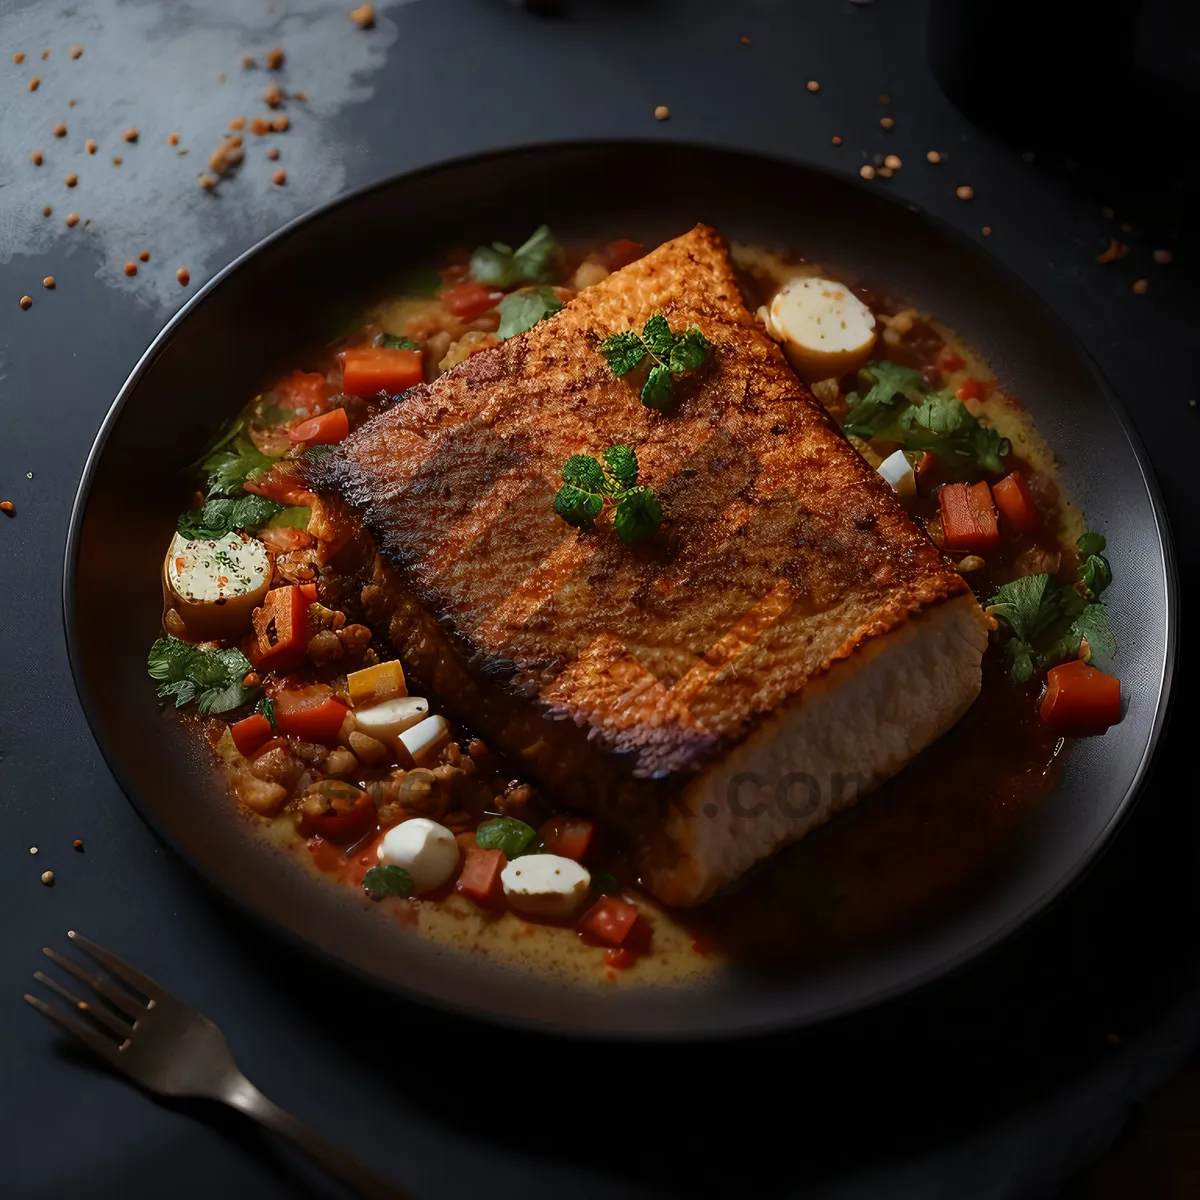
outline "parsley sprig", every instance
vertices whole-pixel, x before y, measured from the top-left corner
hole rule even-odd
[[[603,340],[598,348],[616,375],[622,377],[634,370],[648,357],[653,361],[640,393],[641,402],[647,407],[660,410],[668,406],[673,398],[675,377],[699,367],[705,362],[711,350],[711,345],[695,324],[681,334],[673,333],[664,315],[658,311],[646,322],[640,334],[633,330],[613,334]]]
[[[177,521],[177,530],[183,537],[198,540],[216,540],[238,529],[255,530],[283,510],[284,506],[256,494],[249,493],[237,498],[221,498],[208,500],[202,507],[183,513]]]
[[[930,391],[922,372],[886,360],[869,364],[859,372],[858,381],[862,392],[851,392],[847,398],[849,410],[843,426],[845,432],[865,439],[875,438],[896,442],[909,451],[934,453],[952,472],[956,466],[967,475],[981,470],[1000,475],[1004,470],[1002,459],[1010,453],[1011,443],[990,427],[982,425],[957,398],[945,391]]]
[[[1049,574],[1029,575],[1002,585],[993,596],[988,611],[1003,621],[1010,631],[1004,650],[1014,680],[1025,683],[1035,671],[1078,656],[1086,641],[1088,663],[1096,656],[1108,657],[1117,649],[1109,626],[1106,609],[1099,597],[1112,580],[1111,566],[1101,553],[1106,545],[1103,535],[1088,532],[1076,542],[1081,560],[1075,583],[1057,586]]]
[[[234,647],[225,649],[203,650],[184,640],[169,636],[155,640],[148,655],[147,668],[149,676],[159,682],[158,695],[162,698],[174,698],[176,709],[194,701],[200,713],[221,713],[239,707],[253,695],[255,689],[244,686],[243,679],[252,669],[252,664],[240,650]]]
[[[259,451],[246,430],[244,421],[240,417],[229,424],[210,445],[195,465],[195,470],[204,476],[208,499],[241,497],[246,480],[270,469],[276,460]]]
[[[592,456],[580,454],[569,457],[561,472],[564,484],[555,497],[554,508],[557,515],[576,527],[589,527],[609,502],[614,506],[613,523],[618,536],[626,543],[634,543],[655,534],[661,522],[662,510],[651,488],[637,483],[639,468],[635,451],[628,446],[616,445],[603,452],[603,464]]]
[[[524,283],[545,283],[553,276],[554,263],[559,253],[559,244],[547,225],[543,224],[521,245],[514,250],[506,244],[498,242],[476,248],[470,259],[469,270],[473,280],[490,287],[505,288]]]

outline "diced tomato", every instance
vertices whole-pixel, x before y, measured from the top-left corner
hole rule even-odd
[[[942,518],[945,550],[954,552],[984,554],[994,550],[1000,541],[995,510],[992,503],[991,492],[986,482],[982,481],[973,485],[962,483],[946,484],[939,489],[937,494]]]
[[[279,733],[296,736],[316,742],[330,743],[336,740],[349,709],[334,698],[331,689],[324,685],[314,684],[284,690],[277,693],[273,700],[276,728]]]
[[[938,361],[941,367],[946,371],[951,372],[955,372],[961,369],[965,365],[965,361],[962,357],[949,347],[945,347],[940,354]]]
[[[601,941],[618,947],[625,939],[639,918],[638,909],[632,904],[617,897],[603,896],[580,918],[580,929]]]
[[[367,346],[348,349],[340,353],[343,369],[343,390],[349,394],[366,398],[383,392],[389,395],[397,395],[422,382],[424,378],[422,351],[394,348]]]
[[[1104,673],[1078,659],[1052,668],[1047,674],[1047,688],[1040,707],[1041,717],[1053,730],[1064,736],[1091,736],[1101,734],[1121,720],[1120,681],[1115,677]]]
[[[1041,522],[1035,499],[1023,474],[1015,471],[992,486],[992,493],[996,507],[1015,533],[1022,534],[1034,532]]]
[[[335,392],[322,373],[296,371],[279,381],[274,390],[278,405],[304,416],[312,417],[323,412],[327,401]]]
[[[637,957],[629,948],[618,946],[608,948],[605,952],[605,962],[608,966],[620,969],[628,969],[636,962]]]
[[[306,443],[310,445],[331,445],[342,441],[349,434],[349,421],[345,409],[339,407],[319,416],[302,421],[287,430],[288,438],[294,443]]]
[[[237,750],[245,757],[251,757],[272,735],[272,727],[269,720],[263,714],[255,713],[229,726],[230,732]]]
[[[447,289],[440,294],[441,302],[450,313],[462,320],[470,320],[493,308],[503,297],[504,293],[472,281]]]
[[[325,813],[312,815],[305,813],[301,816],[300,833],[304,837],[319,836],[331,842],[343,845],[356,840],[369,831],[375,822],[376,812],[374,804],[368,792],[361,792],[355,799],[349,810],[340,812],[335,809]]]
[[[250,657],[256,668],[281,672],[293,671],[304,659],[307,647],[307,612],[309,602],[300,587],[292,585],[273,589],[268,592],[263,605],[254,610],[252,623],[256,639]]]
[[[964,402],[972,400],[979,400],[984,398],[992,385],[986,381],[968,379],[958,387],[955,394],[957,399]]]
[[[598,257],[603,265],[610,271],[618,270],[643,256],[645,248],[642,243],[626,238],[620,238],[605,244],[599,252]]]
[[[497,902],[503,894],[501,873],[508,862],[504,853],[501,849],[484,849],[476,845],[467,847],[461,872],[454,889],[483,907],[489,906]]]
[[[578,861],[584,857],[590,845],[595,829],[594,822],[584,817],[565,815],[556,815],[545,821],[538,831],[546,852]]]
[[[253,481],[247,480],[243,486],[246,491],[261,495],[278,503],[289,506],[311,506],[316,498],[314,494],[302,486],[294,474],[277,463],[261,480]]]
[[[918,461],[914,470],[914,475],[919,491],[926,493],[930,490],[937,471],[938,459],[932,452],[926,451]]]

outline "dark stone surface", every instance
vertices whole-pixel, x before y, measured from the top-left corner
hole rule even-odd
[[[0,719],[0,909],[5,915],[0,974],[4,1194],[19,1197],[333,1194],[297,1157],[229,1116],[157,1106],[65,1046],[19,999],[45,945],[75,927],[133,961],[220,1023],[245,1070],[264,1091],[420,1196],[695,1195],[739,1190],[824,1197],[999,1197],[1049,1195],[1117,1132],[1132,1107],[1194,1048],[1198,1024],[1196,784],[1186,770],[1186,711],[1134,817],[1096,869],[1055,911],[982,963],[919,996],[824,1031],[743,1045],[670,1049],[585,1047],[478,1029],[382,998],[313,966],[252,930],[152,837],[107,775],[78,709],[66,662],[60,616],[61,557],[74,486],[103,411],[166,314],[96,276],[89,243],[77,254],[60,238],[33,258],[20,253],[0,267],[0,490],[19,515],[0,524],[0,654],[5,684]],[[393,37],[385,67],[368,78],[375,94],[326,117],[347,187],[439,159],[518,142],[604,136],[668,137],[765,149],[853,172],[868,154],[897,152],[906,165],[886,186],[970,232],[992,225],[989,248],[1032,284],[1083,340],[1124,400],[1152,456],[1175,526],[1186,598],[1195,582],[1198,545],[1192,459],[1196,435],[1194,234],[1181,223],[1195,186],[1168,153],[1170,108],[1159,108],[1154,155],[1116,128],[1106,145],[1069,170],[1061,148],[1032,162],[968,124],[938,92],[923,63],[922,6],[914,0],[882,4],[573,3],[564,18],[540,19],[488,0],[423,0],[381,13],[379,37]],[[36,18],[58,68],[70,42],[118,35],[147,5],[108,6],[88,20],[48,6],[1,5],[0,152],[24,168],[29,136],[12,115],[34,61],[13,72],[9,31]],[[561,1104],[520,1109],[495,1090],[516,1064],[565,1080]],[[214,267],[272,227],[268,208],[251,219],[210,223]],[[174,5],[166,48],[176,54],[223,21],[236,33],[240,19]],[[1129,258],[1105,268],[1093,262],[1111,234],[1131,244]],[[283,18],[250,48],[289,42]],[[1118,233],[1099,207],[1112,204],[1133,232]],[[61,282],[49,297],[28,282],[47,273]],[[1149,261],[1157,246],[1175,249],[1170,268]],[[952,154],[940,168],[923,162],[930,147]],[[960,182],[976,188],[972,204],[954,199]],[[399,224],[378,239],[420,237]],[[161,103],[180,105],[164,73]],[[658,103],[671,105],[671,122],[652,120]],[[35,292],[31,313],[16,308],[23,291]],[[37,882],[47,867],[58,873],[53,890]],[[287,163],[299,189],[303,163]]]

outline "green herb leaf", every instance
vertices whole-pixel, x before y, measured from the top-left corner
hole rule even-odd
[[[1101,554],[1106,548],[1106,540],[1103,535],[1093,532],[1085,532],[1076,543],[1079,554],[1082,559]]]
[[[295,528],[303,530],[307,530],[311,517],[311,508],[307,506],[288,506],[282,508],[266,522],[266,528],[274,529],[281,528]]]
[[[591,524],[603,509],[603,496],[568,484],[562,487],[556,495],[554,503],[554,512],[574,527],[582,527]]]
[[[516,292],[504,297],[496,307],[501,317],[496,336],[503,340],[530,329],[544,318],[561,310],[563,305],[551,287],[543,286],[531,292]]]
[[[695,369],[701,366],[707,358],[712,346],[697,326],[693,326],[676,340],[670,351],[668,363],[671,373],[676,374]]]
[[[1116,642],[1110,628],[1105,605],[1101,603],[1089,603],[1071,625],[1072,632],[1087,641],[1088,653],[1087,661],[1091,662],[1094,657],[1109,658],[1116,652]]]
[[[365,873],[362,883],[363,888],[371,899],[377,901],[389,896],[409,897],[413,892],[413,883],[408,871],[394,864],[373,866]]]
[[[635,331],[627,331],[611,335],[599,344],[598,350],[606,359],[610,367],[617,376],[623,376],[637,367],[646,355],[647,349],[640,336]]]
[[[275,729],[276,725],[275,713],[273,700],[269,697],[265,696],[258,701],[253,710],[256,713],[263,715],[268,721],[272,729]]]
[[[651,316],[643,327],[642,340],[651,354],[661,363],[667,363],[676,344],[676,338],[670,329],[664,313],[658,312]]]
[[[239,649],[231,648],[205,651],[185,641],[169,636],[155,641],[149,653],[147,663],[148,674],[159,682],[159,697],[174,699],[176,708],[195,702],[200,713],[222,713],[238,707],[249,699],[255,689],[245,687],[242,681],[253,666]]]
[[[244,493],[238,499],[210,499],[200,508],[182,514],[177,521],[177,530],[183,537],[195,540],[217,540],[238,529],[254,530],[258,528],[283,510],[283,506],[262,496]]]
[[[608,896],[615,895],[620,892],[620,886],[615,876],[607,872],[600,872],[592,876],[592,887],[598,894]]]
[[[1076,543],[1082,560],[1079,573],[1079,578],[1087,599],[1095,601],[1112,582],[1112,571],[1108,561],[1101,553],[1106,546],[1106,539],[1100,534],[1087,532]]]
[[[611,446],[603,455],[607,469],[607,473],[610,478],[609,492],[632,487],[636,484],[639,468],[636,453],[632,448],[624,445]]]
[[[658,363],[650,371],[640,393],[640,398],[644,406],[660,411],[670,405],[673,394],[673,385],[669,367]]]
[[[381,334],[375,343],[382,348],[412,350],[419,350],[420,346],[409,338],[401,336]]]
[[[536,830],[527,824],[512,817],[502,816],[481,823],[476,830],[476,842],[483,849],[501,849],[509,859],[515,858],[528,848],[537,836]]]
[[[1001,586],[994,595],[989,606],[989,611],[1006,622],[1016,636],[1026,641],[1032,641],[1041,630],[1045,622],[1045,609],[1049,593],[1054,590],[1048,573],[1021,577]]]
[[[564,465],[561,474],[565,483],[587,491],[599,494],[604,490],[605,484],[604,470],[596,459],[588,455],[577,454],[571,456]]]
[[[544,283],[553,275],[553,265],[560,247],[547,225],[541,225],[515,252],[506,244],[497,242],[489,246],[479,246],[472,255],[469,268],[471,276],[478,282],[490,287],[505,288],[521,283]]]
[[[650,488],[644,487],[635,487],[624,492],[617,505],[614,515],[614,527],[621,540],[627,543],[634,543],[652,535],[658,530],[662,516],[661,507]]]
[[[241,496],[246,479],[269,470],[276,460],[261,453],[245,431],[243,421],[239,418],[229,426],[195,466],[204,478],[209,498]]]

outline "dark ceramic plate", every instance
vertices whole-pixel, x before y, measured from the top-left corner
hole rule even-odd
[[[875,189],[796,164],[700,147],[619,143],[531,148],[439,166],[370,188],[289,225],[231,264],[176,315],[136,366],[104,422],[80,485],[66,553],[65,613],[72,666],[83,703],[106,759],[142,816],[214,884],[246,910],[350,969],[398,992],[480,1016],[551,1030],[662,1038],[729,1035],[811,1023],[877,1003],[934,979],[985,950],[1032,918],[1081,874],[1127,813],[1164,723],[1175,655],[1177,610],[1169,535],[1154,483],[1127,421],[1082,348],[1029,290],[967,239]],[[1128,713],[1114,731],[1076,746],[1060,783],[1025,826],[1002,871],[959,905],[913,933],[800,972],[774,973],[729,968],[702,986],[684,989],[593,989],[557,984],[404,935],[345,889],[320,885],[290,857],[272,852],[234,810],[187,730],[160,710],[143,665],[160,620],[159,568],[180,503],[185,467],[221,419],[335,333],[371,299],[395,286],[406,268],[431,262],[451,246],[519,236],[543,220],[565,239],[596,240],[629,235],[651,244],[683,232],[700,219],[735,239],[792,248],[940,315],[986,356],[1059,453],[1070,494],[1108,539],[1116,581],[1108,595]]]

